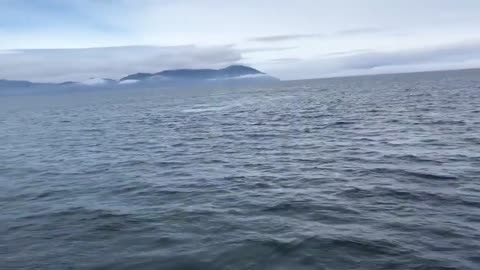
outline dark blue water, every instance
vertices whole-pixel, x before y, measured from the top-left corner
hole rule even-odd
[[[234,89],[174,90],[141,90],[27,97],[0,97],[0,269],[387,269],[480,269],[480,70],[287,82],[274,87]]]

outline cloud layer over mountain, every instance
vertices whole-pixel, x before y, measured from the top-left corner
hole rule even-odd
[[[213,68],[222,67],[241,60],[241,53],[229,46],[222,46],[202,47],[192,46],[171,46],[167,47],[153,46],[132,46],[77,49],[32,49],[12,51],[5,53],[0,53],[0,73],[3,77],[11,79],[27,79],[42,82],[54,82],[83,80],[92,77],[118,78],[134,72],[157,72],[165,69],[186,68]]]
[[[388,5],[382,0],[298,0],[294,2],[285,0],[256,0],[234,1],[210,0],[201,1],[185,0],[135,0],[68,0],[2,0],[0,4],[0,78],[45,81],[75,80],[101,76],[118,78],[133,71],[156,72],[166,69],[223,67],[233,64],[246,64],[285,79],[329,76],[333,75],[409,71],[444,68],[479,67],[477,31],[480,23],[480,0],[445,1],[437,0],[415,0],[389,1]]]

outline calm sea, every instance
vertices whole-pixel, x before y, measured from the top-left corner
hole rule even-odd
[[[287,82],[271,87],[222,88],[189,90],[164,90],[146,89],[9,97],[0,97],[0,269],[329,269],[423,269],[480,270],[480,70],[373,76]]]

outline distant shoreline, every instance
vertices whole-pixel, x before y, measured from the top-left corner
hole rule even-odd
[[[309,81],[313,80],[328,79],[330,79],[351,78],[366,77],[385,76],[392,75],[401,75],[422,74],[429,73],[450,72],[473,71],[480,71],[480,67],[476,68],[472,68],[452,69],[430,70],[423,71],[407,72],[378,73],[374,74],[367,74],[349,75],[345,75],[321,77],[312,78],[298,79],[287,80],[279,79],[283,82]]]

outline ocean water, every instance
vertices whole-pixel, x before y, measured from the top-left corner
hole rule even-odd
[[[269,87],[223,88],[196,90],[164,90],[146,89],[0,98],[0,269],[387,269],[480,269],[480,70],[407,74],[285,82]]]

